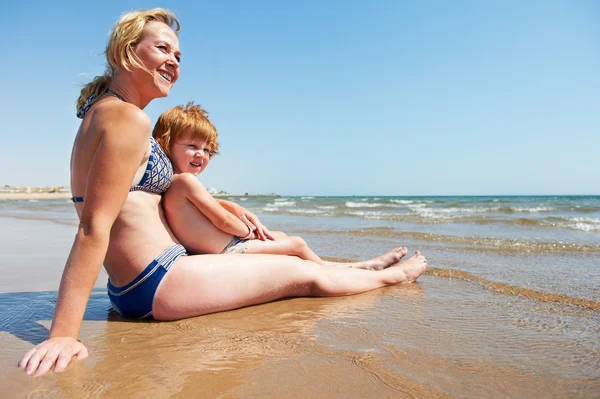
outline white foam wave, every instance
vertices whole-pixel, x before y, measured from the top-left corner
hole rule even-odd
[[[352,211],[348,212],[349,215],[358,216],[368,219],[381,219],[386,217],[386,214],[380,212],[372,211]]]
[[[363,203],[351,202],[349,201],[345,203],[345,206],[351,208],[370,208],[381,207],[385,206],[384,204],[376,203]]]
[[[332,210],[338,208],[335,206],[317,206],[318,209],[327,210]]]
[[[291,200],[278,200],[276,199],[274,203],[267,204],[268,207],[280,207],[293,206],[297,203],[295,201]]]
[[[550,212],[555,210],[555,208],[551,207],[539,206],[537,207],[532,207],[534,208],[528,207],[517,207],[511,208],[513,211],[518,212],[527,212],[531,213],[546,212]]]
[[[591,232],[600,231],[600,219],[596,218],[589,218],[574,217],[566,219],[568,220],[564,225],[570,228],[587,232]]]
[[[572,224],[567,224],[567,226],[573,229],[579,230],[587,232],[599,231],[600,233],[600,226],[596,225],[589,224],[583,223],[576,223]]]
[[[313,209],[291,209],[288,211],[292,213],[307,214],[321,214],[325,213],[324,211]]]
[[[418,203],[416,204],[407,204],[407,206],[406,207],[411,209],[424,208],[428,205],[423,203]]]
[[[411,204],[415,201],[409,200],[404,200],[390,199],[390,202],[398,204]]]

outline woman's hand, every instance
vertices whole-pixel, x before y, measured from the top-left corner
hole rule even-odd
[[[87,347],[74,338],[64,337],[54,337],[47,340],[38,345],[26,353],[19,364],[19,368],[24,368],[28,375],[32,374],[36,377],[46,374],[54,365],[54,372],[63,372],[74,356],[78,359],[85,359],[88,355]]]

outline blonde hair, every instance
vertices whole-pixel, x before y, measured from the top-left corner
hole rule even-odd
[[[105,52],[107,63],[104,75],[97,76],[89,83],[82,88],[76,105],[77,111],[85,106],[89,106],[107,91],[113,75],[116,68],[120,66],[129,71],[133,68],[140,68],[150,73],[133,51],[143,36],[147,24],[151,22],[161,22],[171,27],[177,35],[180,30],[180,23],[172,12],[159,8],[148,10],[138,10],[129,12],[123,15],[115,25],[110,36]],[[88,99],[93,95],[91,102],[87,103]]]
[[[211,157],[219,154],[218,134],[215,127],[208,118],[208,112],[192,101],[183,106],[177,106],[170,109],[161,114],[156,123],[153,130],[152,135],[166,152],[169,157],[171,157],[171,147],[173,143],[182,138],[191,138],[195,139],[206,140],[209,151]]]

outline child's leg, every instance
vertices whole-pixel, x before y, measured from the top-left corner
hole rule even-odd
[[[246,249],[246,253],[257,254],[273,254],[297,256],[302,259],[312,261],[322,266],[327,266],[344,267],[371,270],[381,270],[398,263],[406,254],[408,250],[404,247],[396,248],[385,254],[369,260],[365,261],[349,263],[343,263],[325,262],[309,248],[307,244],[301,237],[293,236],[278,238],[274,241],[270,241],[250,240],[244,243]]]
[[[285,236],[281,237],[277,235],[275,240],[273,241],[250,240],[245,243],[247,248],[247,253],[252,254],[273,254],[297,256],[302,259],[312,261],[320,265],[326,264],[312,251],[301,237],[293,236]]]

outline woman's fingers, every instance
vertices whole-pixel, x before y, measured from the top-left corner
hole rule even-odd
[[[37,347],[36,350],[30,358],[28,362],[27,363],[25,370],[28,375],[30,375],[37,371],[38,368],[42,360],[45,356],[47,352],[47,349],[43,347]]]
[[[47,352],[38,367],[34,375],[36,377],[46,374],[52,367],[55,363],[59,355],[60,351],[58,348],[54,348]]]
[[[35,377],[44,375],[54,367],[55,372],[63,372],[75,355],[79,359],[85,359],[88,355],[87,348],[80,342],[73,338],[52,338],[44,342],[27,352],[19,364],[19,367],[24,368],[28,375],[34,374]]]
[[[56,361],[56,365],[55,366],[54,371],[58,373],[63,372],[71,361],[72,357],[68,356],[67,354],[61,353]]]
[[[30,360],[33,355],[37,350],[37,347],[34,347],[26,353],[22,359],[19,364],[19,368],[26,368]]]
[[[87,358],[89,355],[87,348],[82,343],[78,341],[78,343],[80,347],[77,352],[76,355],[77,355],[77,359],[80,360]]]

